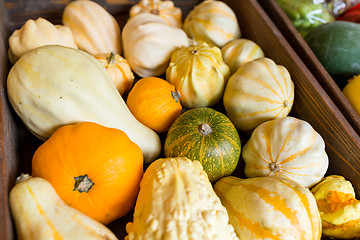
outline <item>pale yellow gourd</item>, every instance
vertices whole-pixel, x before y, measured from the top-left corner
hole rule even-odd
[[[224,89],[227,81],[230,76],[230,69],[223,61],[220,49],[215,46],[209,46],[205,43],[197,45],[192,45],[175,50],[172,54],[169,66],[166,71],[166,80],[173,84],[180,93],[181,97],[180,99],[182,106],[189,108],[214,106],[223,96]]]
[[[128,20],[123,29],[122,35],[124,56],[127,61],[134,72],[141,77],[152,77],[164,74],[169,63],[172,52],[178,48],[184,46],[188,46],[188,39],[185,33],[182,29],[168,25],[161,17],[150,13],[140,13]]]
[[[238,237],[242,240],[321,240],[321,222],[319,212],[314,197],[309,190],[293,181],[278,177],[261,177],[245,179],[241,179],[233,176],[229,176],[220,179],[214,186],[214,190],[227,210],[229,215],[230,222],[233,226]]]
[[[117,240],[116,236],[104,225],[98,222],[79,211],[65,204],[57,194],[55,190],[49,182],[42,178],[36,177],[32,177],[28,175],[20,175],[16,184],[11,190],[9,196],[9,203],[13,220],[15,224],[17,233],[17,239],[22,240],[58,240],[62,239],[71,240]]]
[[[45,45],[49,45],[56,44],[74,48],[78,48],[75,42],[73,35],[71,31],[68,27],[61,25],[55,25],[43,18],[39,17],[39,18],[35,20],[31,19],[27,20],[25,24],[19,29],[14,31],[9,38],[9,61],[13,64],[24,54],[29,51],[35,48]]]
[[[209,240],[220,239],[218,240],[238,239],[235,234],[233,227],[229,224],[229,220],[227,212],[216,195],[200,162],[191,160],[184,157],[176,158],[164,158],[156,160],[149,166],[145,172],[140,186],[140,190],[134,212],[133,222],[129,222],[126,227],[128,235],[124,240],[156,240],[160,239],[183,240],[195,240],[204,239]]]
[[[244,64],[231,76],[224,91],[223,102],[227,115],[232,121],[239,131],[251,131],[260,124],[268,120],[275,119],[287,116],[290,112],[294,101],[294,84],[288,71],[284,66],[278,65],[271,59],[263,57]]]
[[[114,17],[102,6],[95,1],[87,0],[76,0],[68,3],[63,11],[62,20],[63,24],[71,29],[74,36],[75,41],[79,48],[93,55],[104,53],[111,53],[109,52],[121,53],[121,31],[118,23]]]
[[[200,3],[194,7],[186,17],[184,21],[183,29],[191,39],[198,43],[204,41],[211,45],[219,46],[220,48],[229,42],[236,39],[241,37],[241,31],[238,23],[237,18],[234,12],[227,4],[222,1],[210,0],[205,0]]]
[[[250,138],[243,148],[242,152],[242,156],[245,162],[245,173],[247,177],[272,176],[277,176],[290,179],[305,187],[310,187],[318,183],[324,176],[327,170],[329,163],[328,157],[325,150],[325,144],[322,138],[312,127],[308,122],[292,117],[285,117],[279,119],[267,121],[258,126],[253,132]]]
[[[57,129],[64,125],[87,121],[95,122],[108,127],[120,129],[126,133],[130,139],[141,148],[146,163],[153,160],[160,154],[161,146],[159,136],[152,130],[139,122],[132,114],[121,96],[115,87],[108,72],[100,62],[84,51],[55,45],[50,45],[35,49],[22,56],[10,70],[7,81],[7,91],[11,105],[31,132],[41,139],[46,140]]]
[[[181,28],[182,26],[182,12],[181,8],[175,7],[174,2],[170,0],[141,0],[136,4],[131,7],[129,12],[129,16],[132,17],[140,13],[141,13],[145,12],[154,14],[159,16],[163,18],[168,24],[172,26]]]

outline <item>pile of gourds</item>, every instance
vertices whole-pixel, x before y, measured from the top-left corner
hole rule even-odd
[[[105,226],[127,214],[134,208],[133,222],[126,224],[127,239],[320,239],[323,232],[331,236],[347,231],[350,238],[359,230],[358,224],[348,224],[345,219],[333,221],[331,214],[352,213],[356,206],[347,211],[346,206],[357,204],[354,195],[346,195],[343,202],[325,201],[329,195],[323,190],[318,200],[309,190],[323,180],[329,163],[322,137],[305,121],[289,116],[294,100],[294,84],[287,69],[268,58],[256,43],[242,37],[234,11],[222,1],[206,0],[196,5],[182,23],[181,11],[172,1],[142,0],[130,9],[129,17],[122,31],[114,17],[95,1],[76,0],[69,3],[63,11],[63,25],[55,25],[42,18],[28,21],[9,37],[9,58],[13,65],[8,75],[7,90],[10,103],[27,128],[44,142],[33,155],[31,176],[22,174],[10,193],[10,206],[19,239],[116,239],[115,235]],[[244,160],[246,180],[231,175],[236,169],[241,156]],[[249,140],[241,147],[241,134],[250,134]],[[353,214],[351,221],[359,221],[360,217]],[[324,211],[327,225],[321,225]],[[338,189],[327,188],[329,192],[342,192]],[[351,183],[345,191],[351,192]],[[316,203],[321,200],[321,209]]]

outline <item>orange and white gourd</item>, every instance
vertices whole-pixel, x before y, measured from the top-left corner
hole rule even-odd
[[[200,162],[183,157],[165,158],[155,160],[147,169],[140,184],[140,190],[134,212],[133,222],[129,222],[126,226],[127,235],[124,240],[154,240],[161,239],[182,240],[186,239],[193,240],[203,239],[212,240],[238,240],[233,228],[229,223],[229,218],[226,210],[215,193],[211,184]]]
[[[45,45],[50,45],[55,44],[74,48],[78,48],[75,42],[73,35],[71,31],[68,27],[61,25],[54,25],[46,19],[40,17],[35,20],[30,19],[19,29],[14,31],[9,38],[9,61],[13,64],[24,54],[29,51],[35,48]]]
[[[173,1],[169,0],[141,0],[141,1],[131,7],[129,12],[129,16],[132,17],[140,13],[147,12],[147,13],[151,13],[157,15],[161,17],[170,25],[174,27],[178,27],[181,28],[182,26],[182,12],[180,8],[176,7],[175,6]]]
[[[276,176],[290,179],[305,187],[310,187],[318,183],[324,176],[327,170],[329,163],[328,157],[325,151],[325,144],[322,138],[312,127],[308,122],[292,117],[286,117],[278,119],[267,121],[258,126],[253,132],[250,138],[243,148],[242,155],[245,162],[245,173],[247,177],[272,176]]]
[[[150,13],[140,13],[128,20],[123,29],[122,35],[124,56],[127,61],[134,72],[141,77],[154,77],[164,74],[169,63],[172,52],[176,49],[183,46],[188,46],[188,39],[185,33],[182,29],[168,25],[161,17]]]
[[[221,47],[231,41],[241,37],[241,32],[236,16],[234,12],[227,4],[222,1],[210,0],[205,0],[199,4],[194,7],[187,16],[184,21],[183,28],[187,35],[197,43],[204,42],[204,41],[211,45]]]
[[[294,84],[288,71],[284,66],[278,65],[271,59],[264,57],[252,61],[242,65],[230,78],[227,84],[224,92],[223,103],[227,114],[237,128],[241,131],[251,131],[260,124],[268,120],[284,117],[288,115],[292,107],[294,100]]]
[[[166,80],[173,84],[182,97],[180,99],[182,106],[189,108],[200,107],[207,107],[216,104],[222,97],[226,83],[230,75],[230,69],[224,62],[222,58],[220,49],[215,46],[209,46],[205,43],[179,48],[173,52],[168,69],[166,71]]]
[[[236,72],[236,71],[241,65],[251,61],[258,58],[264,57],[264,53],[260,46],[254,42],[248,39],[242,38],[238,39],[236,39],[230,42],[221,48],[222,55],[225,63],[229,66],[230,69],[232,74]]]
[[[119,25],[115,18],[103,7],[95,1],[87,0],[75,0],[67,4],[63,12],[62,19],[63,24],[71,29],[76,43],[80,49],[85,51],[93,55],[104,53],[111,53],[109,52],[121,53],[121,33]]]
[[[293,181],[287,179],[276,177],[262,177],[242,179],[232,176],[222,178],[215,183],[214,190],[227,210],[229,215],[229,221],[233,226],[238,237],[242,240],[318,240],[321,238],[321,222],[319,212],[314,197],[309,190]]]

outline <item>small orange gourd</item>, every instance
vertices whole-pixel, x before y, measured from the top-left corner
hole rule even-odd
[[[75,125],[65,125],[54,132],[52,136],[37,149],[32,160],[32,173],[33,177],[42,177],[50,183],[64,202],[103,224],[107,224],[127,214],[134,206],[139,189],[139,185],[143,175],[143,158],[141,150],[135,143],[131,141],[123,131],[117,129],[105,127],[99,124],[90,122],[83,122]]]
[[[175,86],[163,79],[156,77],[146,77],[139,80],[130,91],[128,95],[127,102],[128,107],[134,116],[143,124],[157,132],[166,132],[175,119],[181,114],[182,108],[179,99],[181,94],[175,90]]]

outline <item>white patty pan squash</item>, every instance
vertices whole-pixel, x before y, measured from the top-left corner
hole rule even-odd
[[[76,0],[68,3],[63,11],[62,20],[63,24],[69,27],[74,35],[75,41],[79,48],[93,55],[114,52],[120,54],[121,52],[121,31],[118,23],[116,20],[108,11],[95,1],[87,0]]]
[[[293,180],[299,184],[306,187],[310,187],[318,183],[324,176],[327,170],[329,163],[328,157],[325,151],[325,144],[322,138],[312,127],[308,122],[292,117],[285,117],[279,119],[267,121],[258,126],[253,132],[249,140],[244,147],[242,153],[245,163],[245,173],[247,177],[270,176],[278,176]]]
[[[188,47],[183,47],[176,50],[172,54],[169,66],[166,71],[166,80],[170,82],[180,93],[181,97],[180,99],[182,106],[189,108],[202,107],[206,107],[214,105],[220,100],[223,95],[225,85],[230,75],[230,69],[223,61],[220,49],[215,46],[210,47],[205,43],[197,45],[191,45]]]
[[[71,31],[68,27],[61,25],[54,25],[46,19],[40,17],[35,20],[30,19],[19,29],[14,31],[9,38],[9,61],[13,64],[24,54],[29,51],[35,48],[45,45],[51,45],[56,44],[74,48],[78,48],[75,42],[73,35]]]
[[[224,92],[223,103],[227,114],[237,128],[241,131],[251,131],[260,124],[268,120],[284,117],[288,115],[291,110],[294,100],[294,84],[287,69],[284,66],[278,65],[271,59],[264,57],[252,61],[242,65],[230,78],[227,84]]]
[[[52,185],[43,178],[36,177],[32,177],[28,175],[22,175],[17,178],[18,181],[9,193],[9,204],[16,228],[17,232],[17,236],[19,240],[58,240],[62,239],[71,240],[80,240],[84,239],[93,240],[117,240],[116,236],[105,226],[72,207],[68,206],[58,195]]]
[[[128,20],[123,29],[122,35],[124,56],[127,61],[134,72],[141,77],[148,77],[159,76],[165,73],[166,69],[168,66],[172,52],[178,48],[184,46],[188,46],[188,39],[185,33],[182,29],[168,25],[161,17],[150,13],[141,13]]]
[[[156,160],[147,168],[140,184],[140,190],[135,207],[133,221],[127,224],[126,229],[128,235],[124,240],[156,240],[160,239],[183,240],[198,240],[202,239],[211,240],[234,240],[238,239],[233,228],[229,223],[229,218],[226,210],[222,205],[211,184],[200,162],[191,160],[184,157],[176,158],[164,158]]]
[[[171,0],[141,0],[136,4],[131,7],[129,12],[129,16],[132,17],[140,13],[147,12],[147,13],[151,13],[157,15],[161,17],[170,25],[174,27],[178,27],[181,28],[182,26],[182,10],[174,5],[174,2]]]
[[[187,35],[196,42],[201,42],[205,41],[211,45],[219,46],[220,48],[229,42],[236,39],[241,37],[241,31],[238,23],[237,18],[234,12],[227,4],[222,1],[206,0],[195,6],[185,18],[183,28]]]
[[[229,176],[220,179],[214,186],[214,190],[227,210],[229,215],[230,222],[233,226],[238,237],[242,240],[321,240],[321,222],[319,212],[314,197],[309,190],[293,181],[287,179],[276,177],[260,177],[256,178],[242,179],[233,176]]]
[[[7,91],[11,105],[31,132],[41,139],[46,140],[57,129],[63,125],[86,121],[95,122],[108,127],[120,129],[126,133],[130,139],[141,148],[145,162],[153,161],[160,153],[161,147],[159,136],[153,131],[138,121],[132,114],[121,96],[115,87],[108,72],[100,62],[89,54],[81,50],[53,45],[48,45],[33,50],[22,56],[10,70],[7,81]]]

